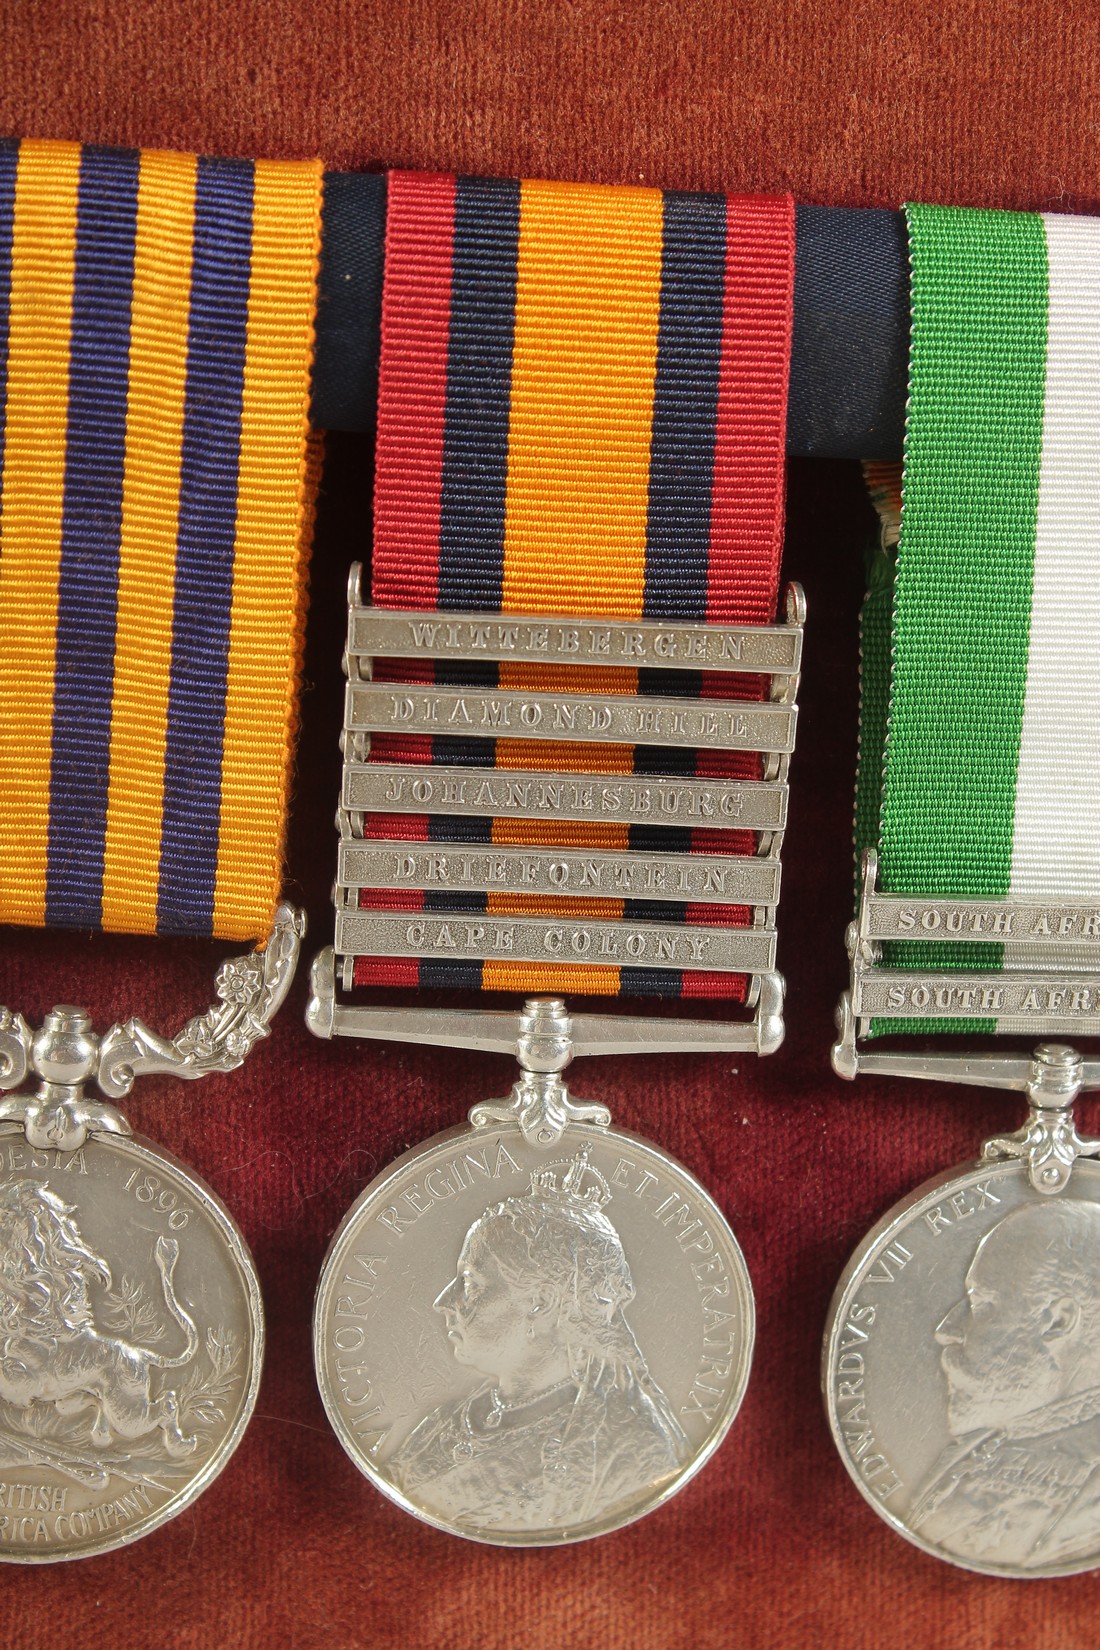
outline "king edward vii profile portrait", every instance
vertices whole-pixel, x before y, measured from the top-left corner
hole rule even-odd
[[[911,1526],[923,1539],[961,1558],[1032,1569],[1071,1564],[1100,1553],[1100,1208],[1070,1197],[1025,1206],[1004,1217],[983,1236],[967,1272],[965,1294],[942,1319],[936,1331],[947,1388],[947,1418],[953,1441],[935,1465],[915,1504]]]

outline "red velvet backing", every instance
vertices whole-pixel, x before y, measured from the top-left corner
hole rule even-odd
[[[758,1353],[745,1408],[716,1460],[666,1509],[628,1530],[577,1549],[513,1554],[445,1538],[399,1513],[362,1481],[328,1430],[312,1381],[308,1327],[313,1286],[332,1227],[364,1182],[403,1146],[449,1124],[508,1079],[505,1061],[395,1046],[318,1045],[303,1028],[304,976],[269,1041],[239,1074],[190,1087],[150,1082],[129,1107],[135,1123],[195,1165],[234,1208],[253,1246],[267,1294],[271,1345],[258,1412],[231,1467],[192,1510],[130,1551],[59,1568],[0,1572],[6,1641],[25,1650],[96,1641],[107,1645],[494,1650],[561,1645],[641,1650],[900,1645],[1055,1650],[1094,1644],[1098,1580],[1014,1583],[975,1578],[935,1562],[890,1535],[853,1490],[827,1436],[817,1385],[820,1336],[831,1288],[852,1246],[886,1205],[927,1174],[969,1157],[983,1136],[1018,1120],[1011,1097],[832,1078],[827,1061],[851,892],[850,816],[856,733],[856,620],[869,515],[854,465],[793,465],[785,574],[805,582],[811,611],[782,912],[781,963],[789,979],[787,1046],[774,1058],[589,1062],[574,1074],[577,1091],[609,1101],[620,1123],[661,1139],[718,1195],[742,1239],[759,1299]],[[750,190],[792,189],[799,199],[895,206],[907,196],[1014,207],[1095,208],[1100,19],[1094,7],[1051,0],[820,0],[623,0],[346,0],[312,11],[278,0],[231,3],[20,0],[0,16],[0,131],[273,155],[320,152],[334,166],[378,163]],[[361,440],[332,439],[315,557],[301,751],[291,845],[292,891],[309,906],[315,946],[329,938],[346,564],[363,550],[372,458]],[[5,937],[0,998],[32,1017],[56,1000],[85,1001],[103,1025],[133,1012],[167,1030],[207,1003],[217,954],[210,947],[9,932]]]

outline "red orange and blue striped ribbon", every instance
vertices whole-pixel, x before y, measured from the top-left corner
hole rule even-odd
[[[791,200],[394,173],[389,181],[372,598],[386,607],[764,623],[775,619],[784,500],[784,444],[793,296],[794,218]],[[509,962],[448,963],[360,958],[356,980],[384,984],[694,996],[743,996],[746,982],[738,976],[572,964],[542,968]],[[373,759],[726,777],[759,777],[759,760],[751,755],[624,747],[385,736],[373,741]],[[753,852],[752,834],[579,823],[370,816],[368,835],[678,851]],[[690,673],[509,666],[439,666],[434,679],[512,687],[721,696],[759,692],[759,682]],[[610,900],[541,901],[519,896],[432,894],[401,895],[401,908],[476,909],[745,924],[747,910]],[[398,904],[397,897],[363,893],[362,905]]]
[[[267,933],[280,890],[289,762],[295,722],[311,468],[307,415],[320,232],[320,163],[269,163],[25,141],[0,146],[0,921],[254,939]]]

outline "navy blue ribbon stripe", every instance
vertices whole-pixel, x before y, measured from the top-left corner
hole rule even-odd
[[[0,493],[2,489],[9,339],[9,316],[16,174],[18,158],[18,142],[4,139],[0,144]]]
[[[110,742],[126,434],[130,323],[138,190],[138,153],[87,147],[82,152],[78,191],[67,432],[55,660],[51,783],[45,917],[48,926],[100,927],[110,761]]]
[[[440,510],[439,605],[443,610],[499,611],[503,583],[506,485],[515,300],[518,259],[520,189],[518,182],[460,177],[456,182],[454,236]],[[479,990],[482,978],[481,962],[439,962],[425,958],[419,968],[424,987]],[[482,767],[494,766],[495,740],[450,738],[432,740],[432,761]],[[429,841],[491,842],[492,820],[431,816],[428,821]],[[434,671],[436,682],[495,688],[499,674],[495,663],[456,665],[438,661]],[[485,911],[486,895],[426,891],[425,910]]]
[[[725,286],[727,216],[724,196],[668,192],[664,197],[661,283],[649,480],[644,617],[660,619],[703,620],[707,616],[707,548],[709,540]]]
[[[897,459],[901,457],[908,378],[909,315],[907,245],[904,217],[899,211],[801,206],[796,207],[796,253],[793,333],[786,449],[791,456]],[[387,180],[381,175],[329,173],[326,178],[318,331],[312,394],[312,420],[322,430],[375,431]]]
[[[181,474],[157,925],[162,932],[207,934],[212,927],[221,801],[222,728],[228,664],[241,418],[247,327],[254,169],[252,162],[201,158],[198,164]]]
[[[664,198],[661,283],[649,485],[644,613],[647,618],[704,620],[707,608],[709,541],[727,256],[727,212],[725,196],[667,192]],[[639,774],[692,776],[696,770],[693,751],[644,746],[634,748],[634,771]],[[636,996],[679,996],[683,988],[679,969],[623,969],[623,991]],[[629,828],[629,847],[649,852],[690,852],[691,830],[634,825]],[[638,688],[643,694],[698,696],[699,673],[640,671]],[[686,904],[629,899],[624,902],[624,917],[637,921],[685,921]]]
[[[519,238],[520,185],[513,181],[459,178],[456,184],[454,236],[443,453],[438,582],[438,601],[441,609],[498,611],[502,600],[510,403]]]

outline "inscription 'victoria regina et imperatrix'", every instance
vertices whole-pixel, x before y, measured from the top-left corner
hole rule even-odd
[[[747,1381],[753,1338],[753,1299],[742,1255],[719,1209],[686,1170],[655,1145],[613,1128],[606,1107],[573,1101],[560,1076],[574,1053],[778,1047],[784,989],[775,969],[775,918],[804,611],[797,591],[776,626],[793,243],[790,202],[399,175],[389,180],[372,607],[351,577],[335,947],[316,959],[308,1021],[318,1034],[401,1038],[515,1054],[522,1070],[509,1098],[475,1105],[468,1125],[411,1150],[364,1191],[334,1238],[318,1288],[313,1339],[320,1392],[343,1448],[383,1494],[429,1523],[467,1538],[516,1546],[573,1542],[616,1528],[661,1504],[705,1462],[732,1423]],[[387,1009],[337,1001],[336,984],[523,991],[524,1012]],[[725,999],[754,1009],[751,1023],[566,1013],[562,993]]]
[[[559,1159],[513,1124],[505,1129],[485,1116],[473,1130],[456,1130],[408,1154],[362,1195],[334,1240],[318,1296],[316,1326],[319,1379],[331,1420],[351,1456],[389,1498],[428,1521],[471,1538],[522,1546],[577,1540],[615,1528],[658,1505],[693,1473],[717,1446],[737,1411],[747,1378],[753,1338],[752,1300],[742,1256],[719,1210],[688,1173],[651,1145],[601,1124],[570,1123],[566,1138],[574,1157]]]

